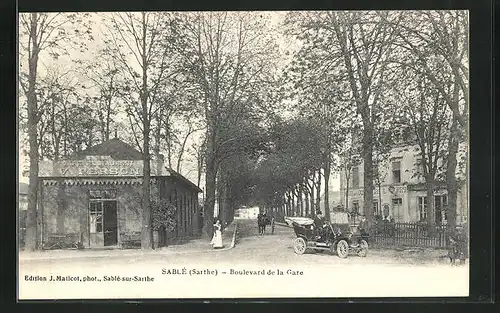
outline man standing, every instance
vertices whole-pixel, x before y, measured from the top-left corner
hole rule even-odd
[[[257,216],[257,220],[258,228],[259,235],[262,235],[262,214],[259,212]]]
[[[275,221],[274,214],[271,218],[271,228],[272,234],[274,234],[275,226]]]
[[[361,219],[359,224],[358,226],[359,232],[360,230],[361,235],[365,235],[366,233],[366,223],[367,223],[365,215],[361,215]]]
[[[317,210],[314,219],[314,224],[317,231],[317,234],[316,239],[319,240],[322,238],[323,234],[323,227],[325,223],[325,220],[321,211],[319,210]]]

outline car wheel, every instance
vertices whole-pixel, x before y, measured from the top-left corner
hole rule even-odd
[[[340,240],[337,244],[337,249],[336,247],[337,255],[341,258],[347,258],[349,251],[349,244],[344,240]]]
[[[303,238],[299,237],[294,240],[294,245],[293,245],[295,253],[301,255],[299,254],[304,254],[306,250],[306,242]]]
[[[360,250],[358,252],[358,256],[362,257],[366,257],[368,252],[368,245],[367,241],[363,239],[363,240],[360,241]]]

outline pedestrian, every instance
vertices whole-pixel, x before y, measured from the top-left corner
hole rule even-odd
[[[272,216],[271,221],[271,228],[272,234],[274,234],[275,228],[275,220],[274,216]]]
[[[265,211],[264,214],[262,216],[262,234],[265,235],[266,227],[268,223],[269,219],[268,221],[267,213]]]
[[[258,229],[259,235],[262,235],[262,214],[260,213],[258,213],[257,218]]]
[[[360,216],[362,217],[361,218],[360,223],[359,222],[358,228],[362,236],[366,234],[367,223],[365,215],[364,214]]]
[[[223,247],[222,242],[222,235],[221,228],[222,230],[222,225],[219,219],[217,219],[214,225],[214,234],[211,243],[210,243],[214,249],[221,248]]]

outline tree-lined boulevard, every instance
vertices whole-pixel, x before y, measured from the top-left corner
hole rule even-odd
[[[154,206],[175,208],[169,203],[159,203],[150,197],[150,162],[161,154],[165,156],[167,166],[193,179],[203,189],[204,238],[208,240],[212,237],[214,210],[223,221],[232,222],[235,209],[243,205],[258,206],[276,216],[314,215],[323,200],[328,219],[330,200],[327,193],[331,172],[344,171],[348,176],[352,168],[363,161],[363,211],[370,227],[374,223],[373,192],[380,183],[391,146],[405,142],[415,146],[422,163],[422,174],[427,192],[427,227],[435,227],[434,190],[438,182],[445,182],[448,196],[447,212],[449,229],[454,230],[456,222],[458,181],[468,179],[467,156],[468,142],[469,76],[468,16],[466,11],[390,11],[299,12],[171,12],[87,13],[21,13],[19,20],[19,99],[20,139],[29,159],[29,187],[26,229],[26,250],[33,251],[41,248],[36,227],[39,160],[62,160],[90,146],[119,136],[143,154],[143,169],[141,249],[148,250],[153,247]],[[286,250],[283,255],[298,258]],[[251,243],[241,245],[252,251]]]

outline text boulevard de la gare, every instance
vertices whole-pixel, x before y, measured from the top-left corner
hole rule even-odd
[[[301,276],[305,274],[302,270],[288,269],[262,269],[258,270],[252,269],[226,269],[222,270],[218,269],[202,268],[194,268],[190,269],[186,268],[162,268],[162,275],[187,275],[191,276],[198,275],[211,275],[215,276],[222,275],[247,276],[286,276]]]

